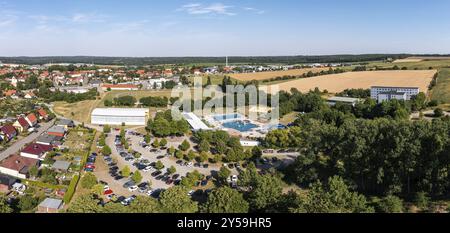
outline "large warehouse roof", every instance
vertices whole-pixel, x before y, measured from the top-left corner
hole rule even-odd
[[[186,113],[186,111],[183,115],[187,122],[190,124],[194,131],[201,130],[210,130],[210,128],[203,122],[202,122],[200,118],[193,113],[192,112]]]
[[[147,116],[149,109],[145,108],[97,108],[93,110],[92,115],[101,116]]]

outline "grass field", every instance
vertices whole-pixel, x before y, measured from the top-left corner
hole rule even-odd
[[[433,89],[431,93],[431,98],[440,102],[441,103],[450,103],[450,68],[445,68],[440,70],[438,74],[437,83],[435,87]]]
[[[54,102],[53,105],[54,105],[53,110],[59,115],[63,116],[63,117],[72,119],[76,121],[83,122],[87,123],[90,122],[90,116],[92,111],[97,105],[100,101],[101,100],[86,100],[88,101],[83,101],[75,103],[58,102]]]
[[[292,88],[296,88],[302,92],[307,92],[316,88],[317,87],[321,90],[327,90],[331,93],[339,93],[346,89],[355,88],[360,88],[367,89],[373,86],[408,86],[419,87],[421,91],[426,92],[434,74],[436,73],[436,70],[409,70],[407,71],[377,71],[355,72],[350,72],[339,74],[327,75],[310,78],[305,78],[278,84],[280,90],[290,91]]]
[[[285,76],[299,76],[309,72],[310,71],[315,72],[319,72],[323,70],[325,71],[329,69],[330,68],[307,68],[305,69],[296,69],[285,71],[279,71],[263,72],[251,73],[233,74],[229,75],[230,77],[239,81],[248,81],[257,80],[255,81],[265,80],[278,77]]]

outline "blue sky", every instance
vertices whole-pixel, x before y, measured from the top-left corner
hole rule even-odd
[[[308,1],[298,0],[168,0],[162,1],[124,0],[0,0],[0,56],[47,56],[66,55],[129,56],[175,56],[298,55],[381,53],[450,53],[450,1],[444,0],[312,0]]]

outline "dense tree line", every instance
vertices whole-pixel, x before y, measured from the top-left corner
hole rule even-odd
[[[173,119],[172,115],[171,110],[166,110],[168,111],[160,112],[156,113],[155,119],[149,119],[147,125],[146,129],[154,135],[158,137],[175,136],[181,136],[189,131],[189,126],[186,120],[182,119],[178,120]]]
[[[390,194],[402,194],[407,195],[421,191],[436,196],[450,193],[450,178],[448,172],[450,168],[450,145],[449,141],[450,129],[450,121],[446,119],[431,122],[423,121],[413,122],[388,119],[364,120],[347,120],[339,127],[333,124],[327,124],[320,120],[310,119],[303,123],[295,134],[297,146],[301,151],[301,155],[289,169],[286,173],[291,181],[304,186],[319,180],[323,181],[334,175],[339,175],[356,187],[360,191],[367,194],[385,195]]]
[[[69,103],[72,103],[87,100],[95,100],[98,94],[96,89],[94,88],[85,93],[72,93],[64,92],[57,90],[53,92],[49,90],[49,89],[45,87],[41,87],[36,93],[38,97],[45,99],[49,102],[60,101],[65,101]]]

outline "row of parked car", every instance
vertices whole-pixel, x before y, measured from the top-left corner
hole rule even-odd
[[[93,172],[95,168],[95,163],[97,155],[97,153],[93,152],[92,152],[87,159],[84,169],[84,171],[89,172]]]

